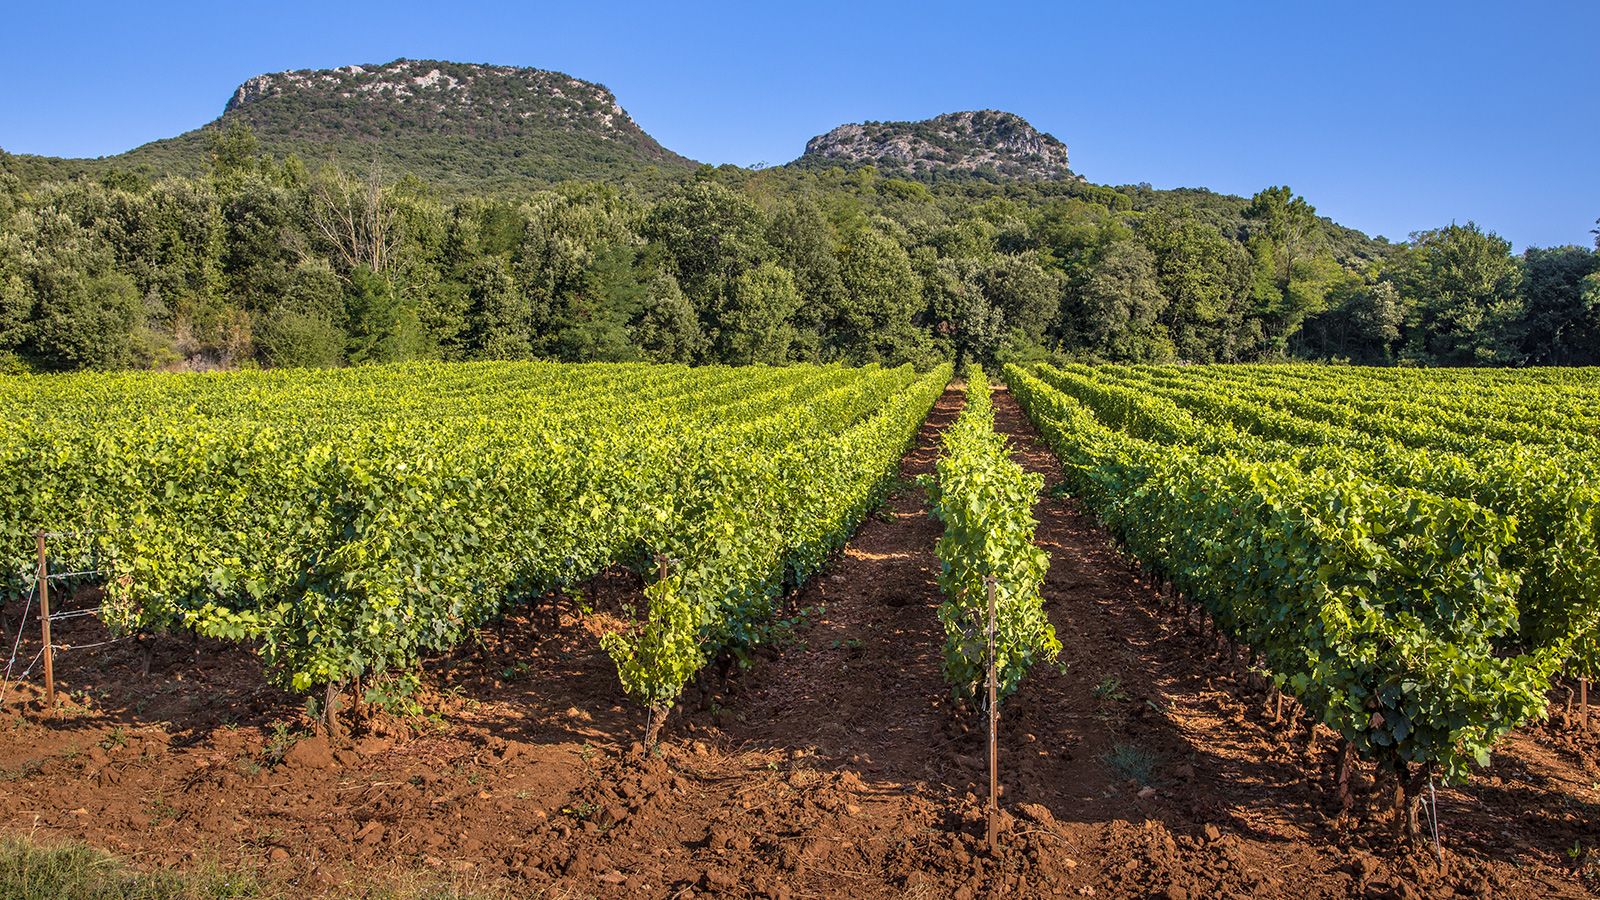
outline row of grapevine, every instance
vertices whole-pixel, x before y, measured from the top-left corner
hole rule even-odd
[[[655,729],[686,679],[716,651],[730,648],[736,653],[757,643],[783,586],[799,584],[816,572],[882,500],[898,469],[899,461],[951,376],[949,365],[916,378],[852,427],[834,433],[809,431],[767,454],[752,453],[749,446],[726,448],[721,464],[707,470],[697,488],[681,495],[701,505],[692,528],[659,530],[651,544],[679,563],[680,569],[647,589],[648,614],[636,630],[608,636],[605,645],[616,661],[626,690],[652,709]]]
[[[1436,423],[1421,411],[1392,415],[1373,412],[1357,427],[1332,421],[1327,394],[1273,390],[1232,369],[1217,372],[1228,390],[1204,390],[1204,373],[1174,373],[1165,369],[1109,370],[1092,377],[1073,371],[1045,371],[1040,374],[1052,384],[1094,405],[1119,396],[1111,405],[1122,412],[1134,406],[1167,423],[1164,439],[1297,462],[1299,466],[1361,472],[1367,477],[1444,496],[1470,500],[1516,521],[1516,530],[1504,562],[1522,577],[1517,592],[1519,618],[1512,650],[1538,648],[1563,653],[1565,670],[1586,677],[1600,672],[1600,479],[1600,454],[1552,448],[1529,430],[1527,441],[1487,442],[1472,451],[1454,452],[1440,445],[1418,447],[1392,437],[1398,432],[1424,433]],[[1507,386],[1498,400],[1481,400],[1473,407],[1474,419],[1492,419],[1506,406],[1517,406],[1529,391]],[[1460,410],[1438,413],[1441,418],[1467,418]]]
[[[510,603],[530,600],[619,564],[655,575],[657,555],[672,559],[669,580],[651,598],[671,593],[691,610],[694,664],[726,647],[738,651],[757,641],[776,592],[811,573],[866,512],[949,375],[900,369],[818,367],[726,369],[620,364],[413,364],[341,371],[21,378],[0,385],[0,407],[26,424],[0,437],[0,526],[10,591],[26,589],[32,533],[38,527],[68,533],[52,547],[64,565],[106,570],[106,617],[119,630],[187,630],[249,644],[261,653],[274,680],[301,691],[412,667],[423,652],[451,647]]]
[[[971,699],[982,689],[986,675],[988,598],[986,586],[992,578],[996,596],[995,658],[999,698],[1011,695],[1034,662],[1053,660],[1061,646],[1044,610],[1040,587],[1048,567],[1048,555],[1033,543],[1036,524],[1032,511],[1044,482],[1041,476],[1026,472],[1010,458],[1007,440],[994,431],[994,411],[989,383],[981,367],[972,364],[966,372],[966,406],[958,417],[944,432],[935,476],[922,481],[931,493],[933,511],[945,527],[935,549],[942,563],[938,580],[945,597],[938,614],[946,634],[943,671],[957,698]]]
[[[1335,465],[1341,448],[1322,448],[1315,466],[1287,454],[1257,453],[1264,443],[1218,424],[1210,441],[1196,433],[1197,417],[1165,398],[1061,371],[1033,372],[1011,365],[1004,376],[1022,406],[1063,461],[1072,491],[1085,500],[1143,563],[1208,612],[1220,631],[1259,654],[1277,682],[1356,751],[1398,775],[1414,817],[1416,794],[1434,771],[1463,780],[1507,731],[1545,712],[1544,689],[1566,650],[1548,646],[1508,655],[1503,647],[1518,632],[1517,592],[1522,576],[1505,561],[1516,534],[1515,520],[1468,499],[1444,496],[1375,479],[1361,465]]]

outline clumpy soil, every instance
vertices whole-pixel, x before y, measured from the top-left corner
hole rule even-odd
[[[1600,746],[1592,734],[1550,725],[1513,735],[1471,787],[1438,790],[1440,853],[1396,846],[1372,771],[1358,771],[1351,815],[1332,809],[1335,742],[1276,706],[1195,624],[1171,609],[1085,512],[1047,489],[1038,506],[1038,541],[1052,556],[1043,596],[1064,648],[1058,664],[1038,666],[1002,710],[1000,842],[992,853],[985,844],[986,741],[982,714],[953,703],[941,678],[935,545],[940,529],[910,478],[930,471],[961,396],[943,397],[902,464],[903,484],[831,567],[792,597],[790,640],[723,679],[714,669],[669,718],[659,754],[639,753],[645,714],[626,700],[597,638],[606,608],[638,585],[617,573],[482,632],[480,644],[425,663],[425,718],[373,717],[340,742],[313,735],[300,701],[267,685],[252,655],[211,641],[152,639],[149,676],[133,641],[62,652],[56,676],[68,698],[53,719],[39,713],[37,679],[12,689],[0,711],[0,830],[41,840],[79,839],[147,868],[215,864],[249,869],[290,895],[360,893],[375,883],[428,881],[475,894],[566,897],[1086,897],[1587,896],[1600,882],[1590,845],[1600,840]],[[1012,437],[1018,461],[1057,485],[1061,470],[1006,391],[996,392],[997,427]],[[57,641],[84,646],[106,638],[92,615],[60,623]]]

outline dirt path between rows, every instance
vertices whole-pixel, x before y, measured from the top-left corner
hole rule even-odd
[[[1514,735],[1492,774],[1463,791],[1441,791],[1440,814],[1446,845],[1442,867],[1426,852],[1397,852],[1383,827],[1340,827],[1326,815],[1328,790],[1320,782],[1334,765],[1333,743],[1327,734],[1308,753],[1303,723],[1279,722],[1265,695],[1216,652],[1216,646],[1172,611],[1099,525],[1070,498],[1050,496],[1062,478],[1061,466],[1003,386],[996,393],[996,430],[1010,436],[1018,462],[1047,479],[1046,497],[1038,505],[1038,541],[1053,557],[1043,594],[1064,647],[1065,674],[1043,673],[1024,688],[1018,727],[1052,735],[1073,749],[1072,758],[1041,769],[1024,787],[1068,822],[1119,893],[1165,892],[1170,896],[1282,896],[1411,895],[1588,896],[1562,855],[1600,810],[1593,740],[1562,734]],[[1542,799],[1501,789],[1508,783],[1537,783],[1554,793]]]
[[[0,829],[87,841],[145,866],[188,866],[205,860],[252,869],[291,896],[401,885],[500,896],[600,897],[1361,896],[1583,896],[1583,883],[1562,855],[1600,816],[1600,778],[1593,743],[1547,734],[1516,737],[1488,780],[1440,795],[1448,846],[1444,871],[1422,854],[1394,855],[1373,828],[1342,833],[1322,814],[1323,792],[1310,782],[1330,756],[1270,721],[1261,695],[1240,686],[1196,632],[1177,623],[1090,517],[1049,492],[1038,503],[1038,541],[1053,557],[1043,595],[1065,649],[1058,666],[1038,665],[1002,712],[1001,754],[1006,818],[1000,855],[981,848],[984,746],[978,714],[953,711],[941,675],[935,522],[913,477],[932,471],[941,430],[958,414],[960,393],[945,393],[901,464],[902,484],[854,536],[836,563],[792,598],[793,640],[727,681],[690,690],[668,723],[663,753],[642,763],[630,749],[643,731],[643,714],[623,697],[585,608],[631,586],[623,579],[483,631],[483,645],[427,662],[429,725],[383,723],[344,749],[295,734],[298,701],[267,686],[250,654],[206,641],[158,640],[150,679],[137,678],[138,653],[127,645],[63,656],[57,677],[81,702],[55,721],[20,716],[16,699],[0,711]],[[1060,467],[1003,388],[996,394],[997,428],[1012,438],[1019,462],[1057,484]],[[90,644],[98,626],[80,618],[61,640]]]

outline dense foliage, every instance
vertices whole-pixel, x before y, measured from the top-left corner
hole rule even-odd
[[[998,699],[1011,695],[1034,662],[1053,660],[1061,647],[1044,609],[1040,590],[1050,557],[1033,543],[1036,522],[1032,512],[1043,484],[1042,476],[1026,472],[1009,456],[1009,443],[994,431],[994,414],[989,383],[981,367],[972,364],[966,371],[966,407],[945,431],[935,476],[923,481],[932,492],[932,510],[945,527],[935,549],[942,563],[938,581],[946,597],[938,612],[946,634],[943,671],[957,698],[971,699],[981,693],[988,672],[988,579],[995,580],[995,653]]]
[[[626,687],[654,706],[667,705],[690,674],[719,652],[743,653],[763,641],[776,597],[817,570],[880,498],[906,445],[943,387],[950,370],[819,367],[745,368],[531,363],[425,364],[315,372],[19,376],[0,384],[0,407],[15,425],[0,441],[0,523],[8,585],[20,592],[31,577],[31,534],[40,527],[69,533],[51,542],[58,565],[105,572],[107,619],[122,630],[188,630],[255,646],[278,682],[300,691],[408,667],[425,651],[449,648],[512,602],[528,601],[620,564],[653,580],[640,627],[608,640]]]
[[[1471,225],[1447,227],[1394,247],[1331,224],[1286,188],[1268,189],[1249,201],[1203,192],[1100,187],[1071,181],[911,181],[880,177],[873,169],[712,169],[474,195],[444,194],[430,181],[370,178],[263,154],[247,131],[208,132],[210,169],[192,177],[149,178],[106,168],[96,177],[46,181],[22,159],[0,156],[0,353],[10,366],[41,370],[335,365],[379,361],[543,358],[576,361],[917,363],[1026,359],[1050,352],[1083,359],[1229,361],[1290,357],[1469,364],[1600,363],[1600,261],[1588,248],[1559,248],[1513,257],[1506,242]]]
[[[1329,468],[1443,496],[1465,499],[1514,519],[1517,533],[1504,558],[1519,574],[1517,645],[1561,649],[1569,669],[1582,676],[1600,672],[1600,607],[1583,599],[1600,596],[1600,486],[1595,474],[1600,445],[1594,411],[1597,399],[1592,369],[1507,372],[1470,380],[1458,373],[1408,370],[1384,373],[1305,367],[1183,369],[1105,366],[1092,371],[1079,366],[1040,372],[1049,384],[1113,416],[1120,426],[1149,439],[1189,443],[1312,467]]]
[[[1511,727],[1544,715],[1550,676],[1560,670],[1594,672],[1600,589],[1600,493],[1594,480],[1600,449],[1594,430],[1595,384],[1592,371],[1544,369],[1512,373],[1425,372],[1287,367],[1010,367],[1006,380],[1067,467],[1070,483],[1142,561],[1205,609],[1220,630],[1260,654],[1277,681],[1360,753],[1400,775],[1409,798],[1432,768],[1461,779]]]

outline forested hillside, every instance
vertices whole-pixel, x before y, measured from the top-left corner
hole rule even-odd
[[[0,354],[10,370],[338,365],[404,359],[544,358],[708,363],[1014,361],[1048,356],[1125,361],[1246,361],[1291,358],[1468,365],[1600,364],[1600,257],[1589,247],[1540,248],[1515,257],[1508,242],[1471,223],[1427,231],[1398,246],[1332,223],[1288,187],[1269,187],[1248,200],[1199,190],[1093,186],[1066,170],[1066,146],[1014,116],[992,112],[841,128],[813,141],[796,165],[763,170],[695,167],[639,130],[604,88],[550,72],[400,60],[387,66],[260,76],[238,89],[220,123],[119,157],[89,162],[0,155]]]
[[[312,162],[336,161],[354,170],[416,175],[448,193],[481,192],[578,178],[647,180],[693,170],[694,163],[662,147],[633,121],[608,88],[545,69],[401,59],[384,64],[262,74],[236,87],[218,120],[175,137],[154,141],[117,156],[88,160],[18,157],[12,165],[25,182],[126,172],[147,179],[173,175],[196,176],[208,171],[208,148],[219,132],[247,128],[262,150],[280,157],[293,154]]]

